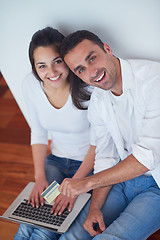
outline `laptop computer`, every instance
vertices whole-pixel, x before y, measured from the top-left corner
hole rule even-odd
[[[89,199],[91,195],[90,193],[87,193],[79,195],[76,200],[73,208],[71,212],[70,212],[66,209],[62,215],[54,216],[54,215],[50,213],[53,203],[49,204],[45,202],[44,206],[40,206],[39,208],[34,207],[34,208],[29,204],[28,203],[28,199],[32,190],[34,183],[30,182],[23,190],[18,196],[4,213],[1,217],[8,220],[20,223],[23,223],[28,224],[34,227],[41,227],[58,233],[62,233],[66,232],[75,219]]]

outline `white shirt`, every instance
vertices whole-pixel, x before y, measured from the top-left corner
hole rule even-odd
[[[121,96],[114,96],[111,92],[97,88],[95,88],[91,98],[88,114],[92,129],[95,134],[96,144],[97,147],[95,165],[94,169],[95,173],[111,167],[131,154],[141,163],[150,170],[146,175],[152,175],[159,186],[160,186],[160,63],[142,60],[124,60],[120,59],[122,75],[123,93]]]
[[[90,126],[89,122],[87,118],[87,110],[80,110],[73,105],[71,95],[69,97],[66,103],[61,109],[57,109],[52,106],[48,100],[44,92],[42,85],[34,76],[33,74],[28,74],[23,81],[23,91],[26,102],[28,108],[29,116],[29,122],[31,129],[31,144],[44,144],[48,145],[48,131],[50,134],[52,142],[51,149],[52,154],[61,157],[70,158],[76,160],[83,161],[88,151],[90,145],[90,141],[89,136]],[[89,103],[89,101],[85,103],[86,107]]]

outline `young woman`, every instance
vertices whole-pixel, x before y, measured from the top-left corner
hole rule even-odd
[[[28,201],[34,207],[39,207],[39,201],[42,206],[45,200],[40,195],[54,179],[60,184],[64,178],[82,178],[86,176],[92,171],[94,162],[95,152],[95,146],[89,144],[90,127],[87,118],[87,109],[92,89],[84,83],[71,72],[62,60],[59,53],[60,44],[64,37],[60,32],[52,28],[48,27],[38,31],[33,36],[29,48],[29,56],[32,67],[33,73],[28,75],[23,82],[23,90],[29,113],[29,124],[31,128],[31,142],[35,173],[35,184]],[[21,224],[17,233],[14,239],[58,239],[59,236],[45,230],[32,228],[26,225]],[[62,213],[66,207],[71,211],[74,205],[75,199],[67,198],[60,194],[56,199],[52,209],[53,214],[57,215]],[[51,139],[51,153],[47,157],[48,143],[48,133]]]

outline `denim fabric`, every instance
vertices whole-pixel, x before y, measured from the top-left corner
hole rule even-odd
[[[92,239],[97,240],[143,240],[147,239],[151,234],[160,228],[160,190],[152,177],[142,175],[142,176],[136,178],[113,186],[111,191],[108,197],[101,210],[103,214],[105,225],[106,223],[106,230],[102,233],[98,235],[93,238],[84,230],[83,225],[89,210],[90,202],[87,204],[78,217],[67,232],[60,237],[60,240],[88,240]]]
[[[24,224],[20,224],[18,231],[14,238],[14,240],[16,239],[17,240],[29,240],[27,239],[32,240],[55,240],[59,239],[60,235],[61,234],[57,234],[51,231],[43,229],[44,228],[34,228],[31,226]]]
[[[81,164],[83,162],[71,159],[63,158],[61,158],[50,154],[47,156],[45,168],[47,180],[49,184],[54,180],[55,180],[59,183],[61,183],[62,182],[64,178],[71,178],[75,173]],[[24,224],[20,224],[19,228],[16,235],[14,236],[14,240],[55,240],[59,239],[60,234],[55,233],[51,231],[43,229],[44,228],[34,228],[31,226]]]
[[[46,168],[45,166],[47,180],[49,183],[49,184],[54,180],[55,180],[60,184],[64,179],[65,178],[72,178],[75,173],[81,164],[83,162],[75,160],[66,158],[62,158],[55,156],[51,154],[50,153],[47,157],[46,162]]]

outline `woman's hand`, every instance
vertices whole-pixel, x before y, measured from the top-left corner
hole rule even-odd
[[[55,212],[54,213],[55,217],[57,215],[61,215],[66,208],[68,207],[68,211],[71,211],[73,208],[73,206],[75,202],[76,198],[70,198],[65,196],[61,194],[60,194],[55,198],[53,208],[52,206],[51,213]]]
[[[34,208],[36,206],[38,209],[39,205],[40,203],[43,207],[44,204],[44,200],[42,196],[41,195],[41,194],[49,185],[46,179],[45,180],[41,179],[39,180],[37,180],[35,184],[28,200],[28,203],[31,203]]]

